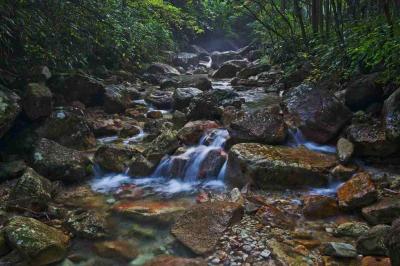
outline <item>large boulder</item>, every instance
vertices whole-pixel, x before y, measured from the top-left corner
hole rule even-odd
[[[234,143],[249,142],[258,142],[268,144],[281,144],[286,140],[287,134],[287,129],[283,117],[278,110],[274,110],[273,108],[264,108],[251,112],[247,112],[242,116],[240,116],[231,122],[228,130],[231,138],[230,142]]]
[[[197,144],[202,136],[208,131],[212,129],[218,128],[220,127],[216,122],[207,120],[199,120],[197,121],[193,121],[189,122],[182,128],[178,131],[177,138],[185,144],[188,145],[192,145]]]
[[[268,189],[276,187],[280,188],[306,186],[320,186],[325,185],[329,182],[328,174],[329,170],[334,167],[337,163],[335,156],[327,155],[311,151],[305,148],[291,148],[287,147],[263,145],[254,143],[241,143],[233,146],[229,153],[226,178],[229,183],[236,187],[241,187],[249,182],[261,188]]]
[[[284,102],[287,108],[288,116],[292,123],[299,128],[306,138],[321,143],[325,143],[335,137],[351,118],[352,114],[349,109],[340,102],[333,94],[328,91],[311,86],[303,84],[290,90],[285,96]]]
[[[219,239],[227,228],[233,224],[241,220],[244,211],[242,206],[236,203],[216,201],[217,202],[207,202],[193,207],[180,216],[172,227],[171,232],[179,241],[195,253],[199,255],[204,255],[213,251]]]
[[[33,167],[38,173],[51,180],[59,180],[68,182],[71,181],[81,181],[91,173],[92,169],[92,165],[86,156],[75,150],[63,146],[53,141],[43,138],[35,145],[33,156]]]
[[[10,129],[13,124],[14,121],[18,115],[20,113],[21,109],[19,102],[20,102],[20,98],[18,95],[11,91],[0,87],[0,138]]]
[[[132,105],[132,101],[137,99],[141,96],[138,90],[132,87],[126,87],[123,85],[110,85],[105,88],[104,103],[104,110],[108,113],[121,113],[123,112]]]
[[[389,255],[391,259],[392,265],[400,265],[400,251],[399,253],[400,247],[400,218],[393,222],[392,226],[385,239],[385,246],[387,247]]]
[[[161,63],[154,63],[148,67],[146,72],[152,74],[166,75],[171,76],[175,76],[180,75],[180,72],[175,68],[169,65]]]
[[[353,81],[347,86],[345,94],[345,103],[351,110],[356,111],[365,109],[370,105],[375,102],[379,102],[382,98],[383,94],[383,90],[378,86],[376,82],[378,75],[376,74],[371,74],[369,75],[363,76]]]
[[[176,66],[178,66],[186,68],[190,66],[196,66],[199,64],[200,60],[199,55],[195,53],[182,52],[177,54],[176,54],[173,59],[173,64]]]
[[[386,256],[388,252],[385,243],[385,239],[390,230],[390,225],[378,225],[371,228],[365,233],[360,236],[357,241],[357,250],[359,254],[371,256]]]
[[[9,195],[7,202],[7,206],[11,208],[20,208],[25,209],[25,208],[36,211],[40,211],[47,208],[48,204],[52,197],[52,186],[51,182],[47,179],[41,176],[32,169],[31,168],[27,168],[24,174],[20,177],[15,185],[12,189]]]
[[[96,163],[100,165],[103,169],[114,172],[120,173],[125,171],[129,167],[130,161],[133,156],[136,152],[135,150],[126,145],[120,144],[109,144],[101,146],[96,152],[94,159]]]
[[[380,200],[374,204],[363,208],[362,210],[362,214],[367,221],[371,224],[391,224],[395,220],[400,217],[400,197],[385,197]]]
[[[97,239],[105,237],[107,233],[107,226],[105,217],[91,210],[87,211],[81,211],[73,211],[68,214],[65,221],[65,226],[76,236],[81,238],[90,239]]]
[[[187,107],[188,107],[192,99],[193,98],[198,95],[202,93],[202,91],[201,90],[196,88],[189,87],[187,88],[180,88],[176,89],[173,96],[174,102],[174,108],[178,110],[183,110]]]
[[[53,96],[49,88],[42,84],[34,83],[29,83],[26,92],[23,99],[23,109],[27,117],[32,120],[35,120],[40,118],[47,117],[51,114],[53,106],[52,98]]]
[[[148,148],[144,151],[145,157],[149,160],[155,162],[159,161],[164,156],[168,154],[172,154],[179,146],[179,142],[177,136],[177,131],[168,129],[164,129],[162,133],[150,143],[149,144]]]
[[[308,195],[303,198],[303,213],[307,218],[316,219],[322,219],[331,217],[336,216],[339,212],[338,204],[334,198],[326,196],[320,195]]]
[[[238,65],[233,62],[229,62],[229,61],[220,66],[219,69],[214,72],[212,76],[215,79],[227,79],[235,77],[238,71],[239,72],[241,70],[241,66]]]
[[[242,59],[242,56],[239,54],[233,51],[229,51],[221,52],[216,51],[211,54],[212,61],[212,65],[215,67],[218,67],[227,61],[234,60]]]
[[[400,142],[400,89],[397,89],[384,103],[383,111],[384,119],[384,124],[387,138],[394,141]]]
[[[238,78],[245,79],[247,79],[252,76],[256,76],[261,73],[264,72],[268,71],[271,69],[271,65],[263,63],[259,63],[253,64],[253,63],[249,66],[244,68],[237,73]]]
[[[203,119],[216,120],[220,120],[223,110],[219,107],[230,101],[238,95],[235,92],[227,90],[219,89],[215,89],[213,90],[204,92],[194,97],[191,102],[189,106],[188,118],[192,120],[199,120]]]
[[[84,149],[94,147],[96,143],[94,135],[90,127],[83,111],[77,108],[69,107],[61,107],[54,110],[49,118],[45,122],[43,126],[38,129],[38,133],[40,137],[53,140],[64,146],[79,149]]]
[[[174,100],[173,96],[173,92],[169,91],[166,91],[154,90],[146,96],[146,101],[153,105],[154,107],[165,110],[172,109],[173,107]]]
[[[65,258],[69,241],[69,237],[62,232],[39,221],[32,218],[17,216],[12,218],[4,229],[6,238],[9,244],[18,251],[21,255],[27,259],[30,265],[46,265],[60,261]]]
[[[212,83],[207,74],[195,74],[191,75],[181,75],[179,78],[178,83],[179,87],[193,87],[199,89],[203,91],[210,90],[212,89]]]

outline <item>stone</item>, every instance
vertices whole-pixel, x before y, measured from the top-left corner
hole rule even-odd
[[[339,205],[342,209],[349,210],[360,208],[369,205],[373,203],[377,200],[378,194],[377,190],[369,174],[365,172],[362,172],[355,175],[349,180],[342,185],[337,189],[337,194]]]
[[[60,145],[53,141],[42,138],[35,146],[33,154],[33,167],[38,173],[51,180],[59,180],[67,182],[78,181],[82,181],[92,173],[92,165],[88,158],[79,152]]]
[[[162,266],[160,265],[169,266],[207,266],[207,262],[200,258],[185,258],[177,257],[166,255],[161,255],[156,257],[150,261],[144,264],[144,266]]]
[[[73,211],[68,214],[65,222],[65,226],[76,236],[80,238],[89,239],[97,239],[104,238],[107,234],[107,227],[105,218],[101,215],[91,210],[86,210],[82,211],[78,210],[77,211]]]
[[[161,111],[157,110],[153,110],[148,112],[147,111],[146,117],[152,119],[159,119],[163,117],[163,115]]]
[[[20,97],[15,93],[10,90],[6,89],[2,89],[1,91],[0,89],[0,138],[4,136],[4,135],[12,126],[16,118],[20,112],[21,111],[20,102]]]
[[[361,266],[392,266],[392,264],[389,257],[379,257],[369,256],[365,256],[361,261]],[[395,265],[394,263],[393,265]]]
[[[247,67],[244,68],[237,73],[237,77],[241,78],[242,79],[247,79],[252,76],[256,76],[261,73],[264,72],[268,71],[271,69],[271,65],[267,64],[260,63],[256,63],[256,64],[253,63]]]
[[[41,211],[47,209],[49,202],[52,198],[52,185],[50,181],[41,176],[32,169],[31,168],[27,168],[24,174],[18,179],[16,184],[12,187],[11,191],[7,200],[7,206],[10,208],[16,208],[29,209],[35,211]]]
[[[94,161],[104,169],[108,171],[119,173],[123,172],[127,169],[130,164],[131,159],[137,152],[133,149],[126,145],[120,144],[107,144],[100,147],[96,152],[94,157]]]
[[[140,154],[136,154],[131,158],[129,166],[129,175],[131,175],[137,177],[143,177],[150,176],[156,167],[156,165]]]
[[[180,52],[175,55],[173,59],[173,64],[176,66],[180,66],[186,68],[190,66],[197,66],[199,63],[200,62],[199,57],[196,53]]]
[[[195,74],[191,75],[183,75],[179,76],[179,81],[178,83],[180,88],[187,88],[189,87],[196,88],[202,91],[207,91],[212,89],[212,83],[207,74]]]
[[[204,255],[212,252],[217,244],[219,239],[228,227],[240,221],[243,215],[243,207],[237,203],[216,201],[214,202],[208,202],[197,205],[194,206],[182,214],[173,225],[171,229],[172,234],[184,245],[198,255]]]
[[[193,145],[198,144],[199,141],[203,135],[212,129],[218,128],[220,127],[216,122],[208,120],[200,120],[196,121],[191,121],[187,123],[184,127],[179,130],[177,134],[177,138],[183,143],[187,145]]]
[[[151,74],[160,74],[164,75],[173,76],[180,75],[180,72],[175,68],[169,65],[161,63],[153,63],[153,64],[149,66],[146,72],[150,73]]]
[[[141,128],[136,125],[130,125],[128,124],[123,127],[119,133],[119,136],[125,138],[127,138],[135,136],[141,133]]]
[[[96,143],[94,135],[90,127],[86,117],[83,111],[79,109],[71,107],[61,107],[54,110],[51,114],[49,118],[47,118],[43,126],[38,129],[38,133],[40,137],[49,139],[55,141],[64,146],[77,149],[85,149],[94,147]]]
[[[376,225],[368,230],[368,231],[360,236],[357,240],[357,252],[365,256],[385,256],[389,254],[385,245],[385,239],[390,230],[390,225]]]
[[[196,88],[189,87],[187,88],[180,88],[176,89],[173,96],[174,100],[174,108],[178,110],[183,110],[188,107],[192,99],[196,96],[202,93],[202,91]]]
[[[396,265],[400,265],[400,255],[399,251],[400,247],[400,218],[393,222],[392,226],[385,239],[385,245],[388,250],[388,253],[391,259],[392,263],[393,266]]]
[[[377,86],[376,81],[378,77],[378,73],[373,73],[375,74],[366,75],[356,79],[349,84],[346,89],[345,98],[345,103],[350,109],[354,111],[363,110],[373,103],[381,100],[383,94],[383,90]]]
[[[314,152],[304,148],[291,148],[287,147],[263,145],[254,143],[243,143],[234,145],[229,152],[226,178],[227,182],[236,187],[242,187],[249,182],[258,187],[265,189],[310,186],[320,186],[328,183],[328,178],[327,174],[331,168],[337,164],[335,156],[328,155]]]
[[[247,112],[242,116],[238,117],[231,122],[228,130],[231,138],[229,142],[232,143],[255,142],[269,144],[282,144],[286,140],[287,134],[287,129],[282,115],[271,108],[264,108],[251,112]]]
[[[177,131],[168,129],[164,129],[163,132],[150,143],[148,148],[146,149],[144,153],[146,158],[151,161],[158,161],[167,154],[172,154],[179,146],[179,144],[177,136]]]
[[[50,116],[53,108],[52,93],[49,88],[42,84],[34,83],[29,83],[27,89],[23,98],[22,106],[26,116],[31,120],[35,120],[46,117]]]
[[[350,178],[355,174],[358,169],[359,168],[355,165],[348,165],[346,166],[339,164],[331,170],[331,173],[332,175],[340,180],[347,180]]]
[[[219,67],[219,66],[225,62],[232,60],[237,60],[242,59],[242,56],[236,52],[234,51],[230,51],[220,52],[216,51],[211,54],[212,62],[213,66]]]
[[[0,182],[11,179],[16,178],[22,175],[27,167],[26,163],[24,161],[20,160],[15,160],[17,161],[3,162],[0,165]]]
[[[31,218],[17,216],[12,218],[4,229],[6,238],[10,246],[18,250],[23,256],[27,258],[31,265],[46,265],[60,261],[65,258],[69,241],[69,237],[60,231],[56,229]]]
[[[322,219],[330,217],[335,216],[339,213],[339,210],[338,205],[335,199],[327,196],[319,195],[309,195],[303,197],[303,213],[307,218],[318,219]]]
[[[104,110],[108,113],[112,114],[117,113],[122,113],[128,108],[132,106],[132,101],[139,99],[140,95],[139,91],[135,88],[131,87],[127,87],[123,85],[110,85],[105,88],[104,103]]]
[[[209,151],[202,162],[199,169],[199,178],[207,179],[208,178],[216,178],[220,172],[221,169],[226,161],[227,157],[227,156],[226,152],[222,149],[218,148],[216,148]]]
[[[400,199],[395,197],[391,198],[392,197],[384,197],[376,203],[362,209],[362,214],[365,219],[370,223],[375,225],[378,224],[390,224],[396,219],[400,217]]]
[[[382,112],[384,117],[384,124],[386,135],[389,140],[393,140],[399,142],[400,142],[400,89],[398,89],[393,93],[391,94],[389,98],[385,100]]]
[[[255,213],[258,220],[264,225],[272,227],[277,227],[283,229],[294,229],[295,224],[294,220],[279,209],[271,205],[265,205],[258,209],[259,210]]]
[[[219,69],[214,72],[212,76],[215,79],[227,79],[232,78],[236,76],[237,72],[239,72],[241,68],[240,66],[232,62],[230,62],[228,61],[220,66]]]
[[[368,232],[369,228],[369,227],[366,223],[358,222],[348,222],[340,224],[333,232],[333,235],[339,237],[344,237],[342,236],[349,237],[359,237],[364,234]]]
[[[342,258],[353,258],[357,257],[357,252],[353,245],[345,243],[335,242],[328,242],[330,243],[325,243],[323,249],[323,254],[329,256],[337,257]]]
[[[337,152],[338,158],[341,163],[347,163],[352,158],[354,151],[354,145],[348,140],[344,138],[340,138],[337,143]]]
[[[130,261],[134,259],[138,256],[138,249],[136,245],[131,243],[131,242],[120,240],[115,240],[113,241],[108,241],[98,242],[94,244],[95,250],[95,251],[99,256],[107,258],[120,259],[122,259],[126,261]]]
[[[154,90],[146,96],[146,101],[153,105],[155,107],[164,110],[168,110],[173,108],[174,101],[173,96],[173,92],[169,91],[164,91]]]
[[[295,126],[297,126],[306,138],[319,143],[325,143],[334,138],[347,123],[351,119],[352,115],[351,111],[338,100],[333,94],[326,90],[303,84],[290,90],[284,97],[284,101],[289,118]]]

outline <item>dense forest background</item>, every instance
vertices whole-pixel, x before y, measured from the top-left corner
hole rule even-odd
[[[177,0],[102,0],[68,1],[64,0],[44,1],[19,0],[21,1],[1,1],[0,6],[0,70],[1,84],[8,86],[17,77],[27,75],[35,65],[47,65],[51,70],[64,71],[75,69],[126,69],[132,71],[139,70],[149,62],[161,60],[167,50],[181,50],[193,43],[199,43],[209,50],[226,49],[251,43],[260,47],[265,56],[265,60],[283,64],[288,70],[295,69],[306,60],[312,67],[312,79],[318,80],[328,76],[343,80],[359,73],[382,71],[380,78],[384,83],[399,83],[400,57],[399,23],[400,1],[396,0],[246,0],[193,0],[189,1]]]

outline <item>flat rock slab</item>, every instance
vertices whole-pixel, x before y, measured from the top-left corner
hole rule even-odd
[[[194,206],[177,219],[171,230],[172,234],[184,245],[190,249],[195,253],[199,255],[204,255],[213,251],[219,239],[228,227],[233,224],[240,221],[243,215],[244,211],[242,206],[236,203],[218,201],[220,202],[208,202]]]
[[[227,168],[227,180],[232,185],[240,187],[250,182],[261,188],[265,189],[278,187],[279,188],[309,186],[319,186],[326,185],[329,180],[329,170],[334,167],[337,163],[335,156],[314,152],[304,148],[293,148],[277,146],[264,145],[253,143],[242,143],[233,146],[230,151]]]

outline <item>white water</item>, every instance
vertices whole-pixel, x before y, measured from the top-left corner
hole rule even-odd
[[[288,146],[292,147],[296,147],[303,146],[310,150],[325,153],[336,153],[336,148],[335,146],[327,145],[321,145],[317,143],[311,141],[307,141],[304,137],[300,130],[296,129],[298,130],[289,129],[289,134],[290,138],[288,144]]]
[[[138,134],[134,136],[124,140],[123,143],[127,145],[127,144],[136,143],[137,143],[143,140],[147,135],[147,133],[145,133],[143,129],[139,127],[136,127],[139,129],[139,133]]]

